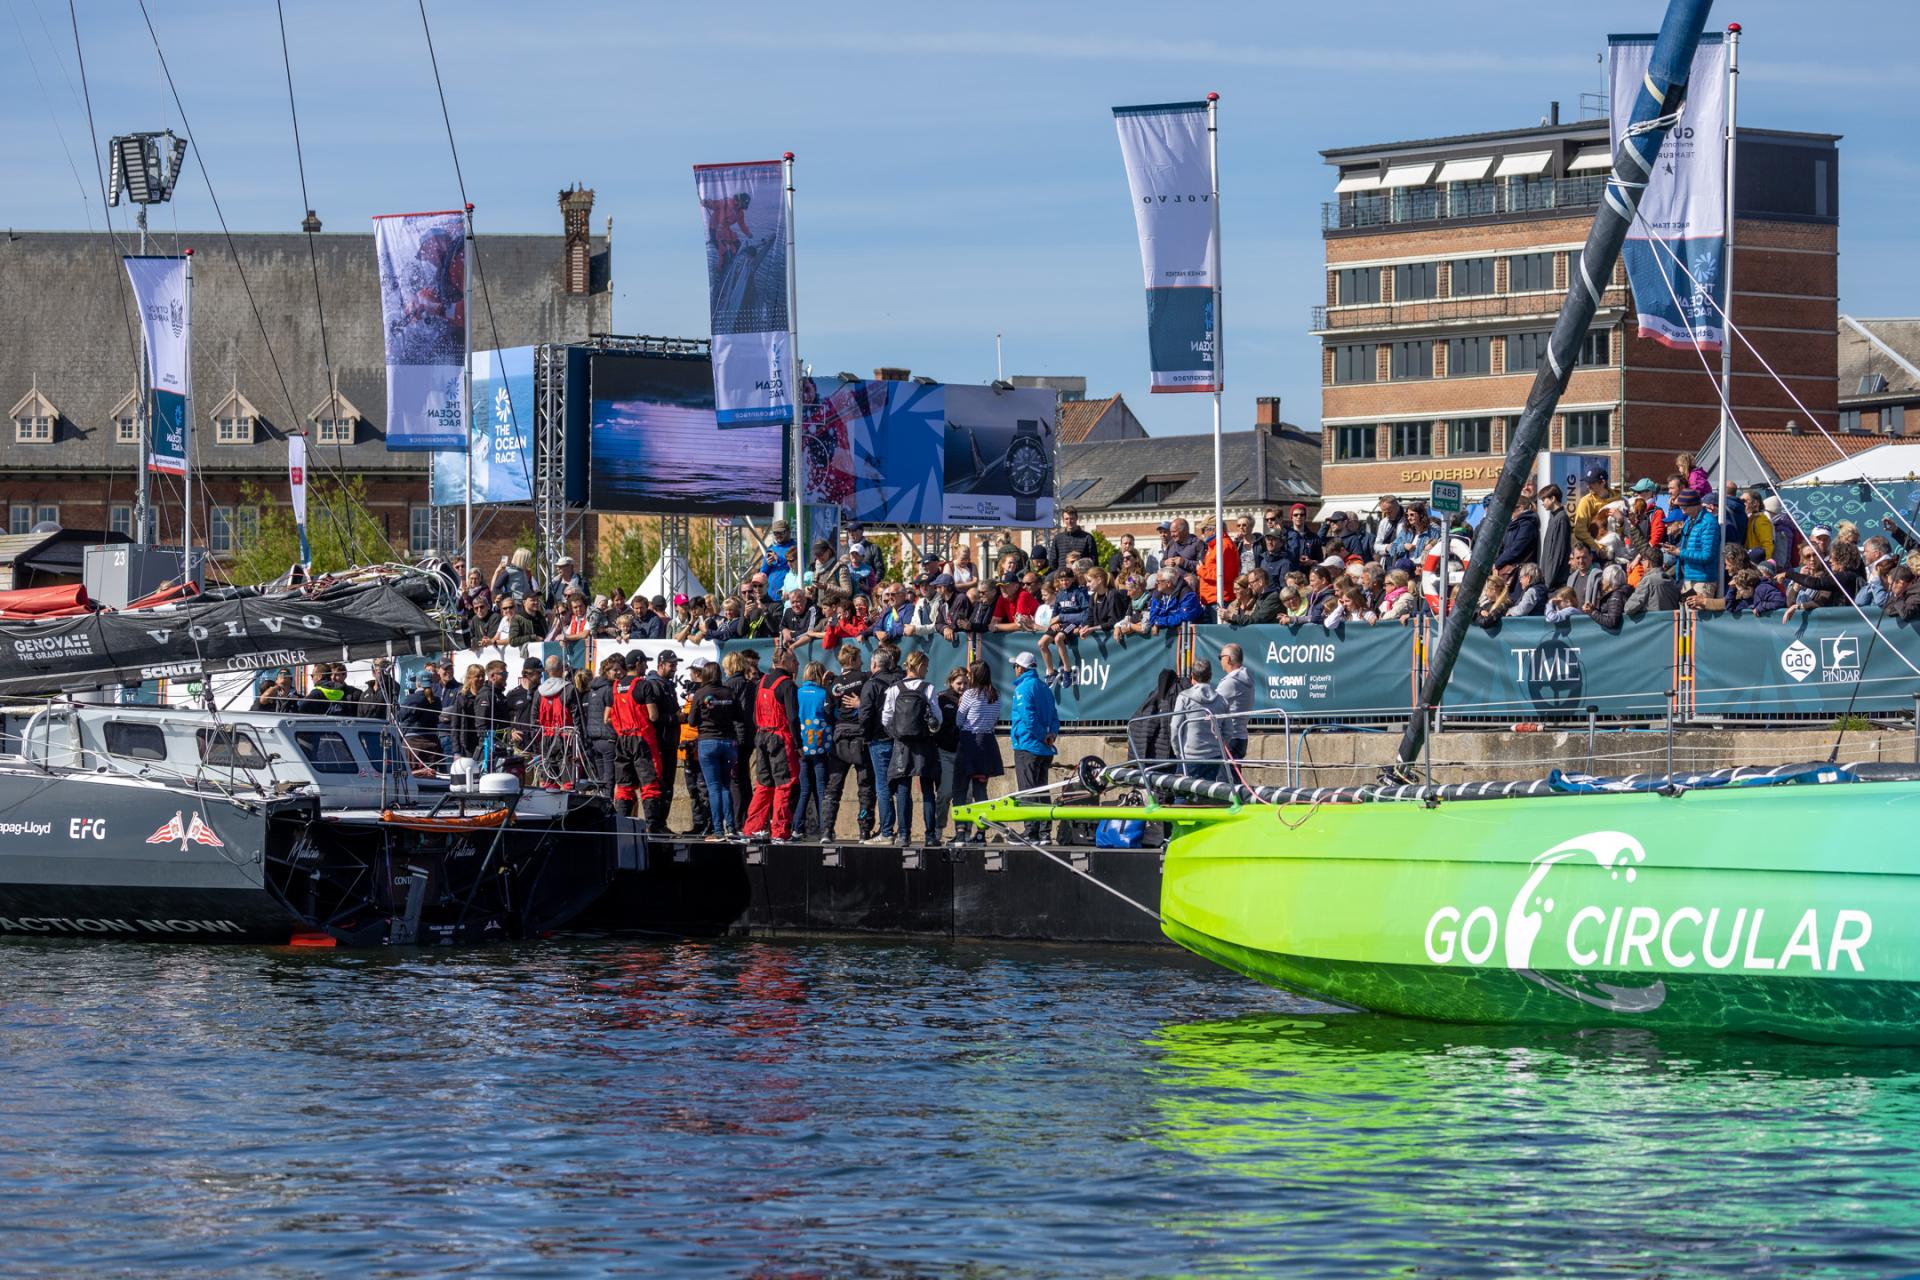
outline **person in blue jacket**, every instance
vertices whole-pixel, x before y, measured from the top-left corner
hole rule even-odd
[[[1172,569],[1163,569],[1158,572],[1156,588],[1149,601],[1147,621],[1150,635],[1158,634],[1163,629],[1174,628],[1199,619],[1203,612],[1203,607],[1196,592],[1187,588],[1181,574]]]
[[[1022,792],[1046,785],[1059,731],[1059,719],[1052,691],[1037,672],[1035,654],[1024,650],[1015,654],[1012,660],[1016,675],[1010,711],[1010,739],[1015,761],[1016,786]],[[1025,826],[1027,838],[1038,841],[1045,838],[1047,828],[1045,822],[1028,822]]]
[[[1720,552],[1719,527],[1714,513],[1703,506],[1701,494],[1693,489],[1682,489],[1677,505],[1684,517],[1678,541],[1678,558],[1683,592],[1688,589],[1710,598],[1720,598],[1719,565]]]

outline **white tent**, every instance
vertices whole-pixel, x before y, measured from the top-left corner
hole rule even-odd
[[[1724,493],[1729,478],[1741,489],[1779,484],[1780,480],[1758,456],[1736,422],[1732,424],[1730,447],[1725,451],[1729,454],[1730,470],[1722,465],[1721,430],[1718,426],[1695,455],[1699,464],[1709,472],[1714,494]]]
[[[1785,482],[1790,485],[1819,485],[1864,480],[1892,482],[1920,479],[1920,443],[1889,443],[1873,447],[1821,467]]]
[[[656,565],[633,594],[634,598],[641,597],[664,597],[670,603],[677,594],[691,597],[709,595],[708,590],[697,578],[682,557],[671,553],[663,553]]]

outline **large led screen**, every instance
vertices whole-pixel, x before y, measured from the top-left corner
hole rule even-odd
[[[717,514],[753,514],[765,511],[782,498],[784,424],[720,428],[716,419],[711,364],[709,358],[596,352],[591,359],[591,386],[589,507],[610,512]]]

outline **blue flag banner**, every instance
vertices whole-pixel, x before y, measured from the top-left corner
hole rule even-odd
[[[375,223],[387,366],[386,446],[390,451],[463,450],[467,447],[463,378],[467,353],[465,218],[460,211],[378,216]]]
[[[473,501],[477,504],[506,504],[532,501],[532,441],[534,410],[534,347],[525,347],[496,351],[474,352],[472,358],[472,411],[469,446],[472,453]],[[468,460],[459,452],[441,451],[432,460],[432,504],[440,507],[463,504]]]
[[[1630,228],[1621,254],[1639,317],[1639,333],[1669,347],[1718,350],[1724,340],[1724,322],[1716,306],[1724,308],[1727,94],[1727,47],[1718,33],[1703,35],[1693,63],[1680,119],[1663,142],[1636,219]],[[1651,35],[1609,36],[1612,109],[1610,144],[1616,153],[1649,66],[1655,36]]]
[[[720,427],[751,426],[791,421],[793,377],[787,292],[787,249],[780,160],[737,164],[695,166],[696,187],[703,213],[710,292],[711,344],[716,422]]]
[[[1218,244],[1214,233],[1213,184],[1207,132],[1208,104],[1203,101],[1113,108],[1128,179],[1140,243],[1148,305],[1152,393],[1213,392],[1221,389],[1215,358],[1217,327]]]

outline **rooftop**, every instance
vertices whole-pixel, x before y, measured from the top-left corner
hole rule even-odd
[[[1058,501],[1090,510],[1134,507],[1153,508],[1208,506],[1214,502],[1212,438],[1208,433],[1061,445],[1059,452]],[[1320,490],[1321,436],[1292,424],[1222,433],[1222,473],[1228,486],[1222,501],[1236,503],[1313,501]],[[1157,491],[1151,501],[1140,499],[1135,492],[1150,481],[1173,487]],[[1264,452],[1266,481],[1264,495],[1255,475],[1256,452]]]
[[[1844,405],[1867,404],[1908,400],[1920,394],[1920,337],[1920,318],[1859,318],[1842,316],[1839,328],[1838,372],[1840,398]],[[1891,355],[1861,332],[1863,328],[1896,354]]]

